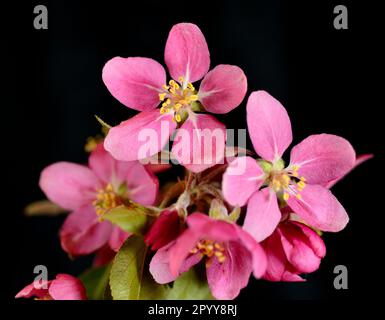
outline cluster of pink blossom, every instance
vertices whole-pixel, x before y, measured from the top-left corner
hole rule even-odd
[[[238,66],[219,65],[210,71],[210,55],[206,41],[198,26],[188,23],[179,23],[170,30],[165,49],[165,62],[172,79],[167,83],[165,69],[155,60],[139,57],[122,58],[116,57],[107,62],[103,70],[103,80],[110,93],[124,105],[141,113],[114,127],[109,127],[104,139],[95,143],[90,154],[87,166],[66,162],[59,162],[48,166],[41,172],[40,187],[50,201],[70,212],[60,231],[61,246],[72,258],[95,253],[94,268],[108,265],[111,273],[122,263],[120,251],[130,249],[129,242],[135,238],[144,243],[144,265],[154,285],[170,288],[167,284],[174,282],[196,265],[204,261],[206,269],[205,276],[211,295],[217,299],[234,299],[248,283],[251,273],[257,278],[269,281],[305,281],[301,275],[316,271],[327,251],[321,236],[322,232],[338,232],[345,228],[349,219],[346,211],[329,188],[370,155],[357,157],[351,144],[342,137],[329,134],[311,135],[292,148],[287,166],[281,158],[292,141],[291,123],[288,114],[280,102],[264,91],[252,91],[247,102],[247,127],[255,152],[239,155],[236,147],[230,155],[226,146],[226,127],[211,114],[225,114],[239,106],[245,97],[247,90],[247,78]],[[61,273],[55,280],[29,285],[19,292],[16,297],[36,297],[40,299],[87,299],[86,290],[79,279]],[[185,168],[184,177],[171,177],[171,165],[143,164],[150,159],[158,159],[172,137],[173,143],[169,156]],[[122,296],[116,291],[127,285],[126,291],[130,291],[133,281],[122,277],[117,280],[110,277],[109,289],[113,298]],[[161,170],[171,179],[160,186],[157,175]],[[207,139],[214,131],[221,131],[218,140]],[[200,80],[200,87],[196,88],[195,82]],[[128,259],[125,263],[138,263]]]

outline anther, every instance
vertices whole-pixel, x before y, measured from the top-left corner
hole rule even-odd
[[[159,93],[159,100],[162,101],[164,100],[167,94],[168,93]]]

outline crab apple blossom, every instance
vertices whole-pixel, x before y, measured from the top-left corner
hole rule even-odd
[[[70,275],[66,274],[58,274],[54,280],[46,281],[35,281],[24,288],[14,297],[19,298],[29,298],[34,297],[38,300],[86,300],[87,298],[85,289],[83,285],[80,280]]]
[[[175,280],[178,276],[205,258],[206,262],[206,271],[208,284],[214,297],[218,299],[234,299],[247,284],[251,273],[257,278],[263,277],[266,267],[266,255],[259,243],[238,225],[224,220],[215,220],[202,213],[193,213],[187,217],[188,228],[173,242],[157,251],[150,264],[150,271],[155,280],[159,283],[168,283]]]
[[[266,252],[268,263],[264,279],[271,281],[279,281],[296,282],[305,280],[298,274],[315,272],[318,268],[322,259],[326,253],[325,245],[319,234],[311,228],[300,221],[290,212],[290,208],[287,206],[281,210],[283,218],[271,235],[261,243]],[[354,166],[355,167],[373,157],[373,154],[366,154],[357,157]],[[343,178],[343,176],[328,183],[327,187],[330,188],[336,183]]]
[[[127,162],[115,160],[104,148],[102,143],[89,156],[88,166],[67,162],[58,162],[47,167],[42,171],[40,179],[40,186],[46,195],[48,199],[65,209],[72,211],[66,219],[60,231],[61,245],[66,252],[73,256],[84,255],[94,252],[107,244],[112,250],[117,251],[130,234],[107,221],[101,221],[102,215],[109,210],[126,203],[131,200],[142,205],[152,205],[156,199],[158,190],[158,179],[147,170],[143,165],[136,161]]]
[[[270,281],[279,281],[296,282],[305,280],[299,274],[315,272],[319,267],[321,260],[326,255],[326,248],[322,239],[314,230],[300,222],[294,221],[287,219],[279,224],[273,233],[267,238],[261,244],[265,251],[267,256],[267,267],[266,272],[263,278]]]
[[[238,106],[242,101],[247,91],[247,78],[239,67],[231,65],[219,65],[210,71],[210,54],[205,38],[198,26],[190,23],[180,23],[173,26],[167,39],[164,56],[166,64],[172,79],[166,84],[166,73],[162,65],[152,59],[140,57],[132,57],[126,58],[116,57],[107,62],[103,70],[102,78],[109,91],[116,99],[129,108],[140,111],[139,114],[123,122],[110,130],[105,140],[105,147],[116,159],[125,161],[138,160],[150,157],[162,150],[168,142],[170,137],[177,128],[184,129],[189,135],[190,139],[184,139],[178,132],[174,140],[172,154],[177,161],[192,171],[199,172],[213,165],[222,160],[226,138],[224,125],[210,115],[195,112],[204,111],[217,114],[227,113]],[[140,148],[144,143],[140,136],[143,129],[153,131],[157,137],[156,142],[148,153],[139,152]],[[201,137],[201,131],[205,129],[222,131],[222,137],[220,141],[216,140],[210,151],[205,151],[205,144],[212,144]],[[202,79],[199,89],[194,86],[194,82]],[[160,110],[155,109],[160,105]]]
[[[324,231],[336,232],[342,230],[347,224],[349,219],[346,211],[330,191],[326,188],[327,184],[342,177],[354,167],[356,159],[355,152],[349,142],[341,137],[329,134],[311,135],[294,147],[291,151],[289,164],[286,168],[282,159],[282,155],[292,141],[292,134],[290,120],[284,107],[265,91],[257,91],[250,95],[247,105],[247,124],[252,143],[256,152],[263,159],[255,160],[250,157],[241,157],[231,162],[223,177],[223,195],[230,204],[242,206],[247,204],[247,210],[244,227],[249,232],[259,241],[263,240],[274,231],[281,219],[281,212],[278,204],[287,205],[300,217],[309,224],[318,229]]]

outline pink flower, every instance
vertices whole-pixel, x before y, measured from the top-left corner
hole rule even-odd
[[[48,281],[37,281],[27,286],[18,293],[14,298],[28,298],[35,297],[40,300],[86,300],[87,298],[85,289],[83,285],[80,280],[70,275],[64,274],[58,274],[54,280]]]
[[[177,210],[163,210],[155,221],[150,228],[144,238],[145,243],[150,246],[152,250],[157,250],[166,245],[178,237],[182,230],[182,225]]]
[[[178,130],[172,149],[173,156],[182,164],[195,172],[199,172],[222,160],[224,151],[225,139],[225,126],[211,115],[195,113],[198,101],[203,105],[205,110],[212,113],[221,114],[229,112],[241,103],[247,90],[247,81],[243,72],[239,67],[230,65],[219,65],[209,72],[210,62],[210,55],[206,41],[201,31],[196,25],[189,23],[180,23],[172,27],[168,37],[165,49],[165,61],[172,79],[166,85],[166,73],[163,67],[156,61],[148,58],[136,57],[123,58],[116,57],[107,62],[103,70],[103,81],[112,95],[124,105],[141,113],[111,129],[105,141],[105,147],[116,159],[128,161],[147,158],[159,152],[167,143],[171,134],[181,125],[182,130]],[[146,137],[146,132],[156,134],[150,145],[150,150],[144,150]],[[193,83],[203,78],[199,90],[194,87]],[[202,138],[197,130],[210,129],[202,132],[207,143],[202,143]],[[211,141],[210,136],[217,132],[218,138]],[[155,110],[159,103],[163,104],[160,110]]]
[[[156,177],[148,172],[139,162],[130,162],[116,161],[104,149],[101,143],[97,148],[90,154],[88,166],[65,162],[58,162],[47,167],[42,171],[40,179],[40,187],[51,201],[63,208],[72,211],[65,221],[60,232],[61,243],[64,250],[74,256],[89,254],[108,244],[113,251],[117,251],[129,235],[118,227],[107,221],[100,222],[99,217],[109,210],[122,204],[129,199],[144,205],[152,205],[157,197],[158,181]]]
[[[244,228],[254,236],[257,241],[262,241],[273,232],[281,219],[278,200],[282,205],[288,205],[296,214],[313,227],[325,231],[336,232],[342,230],[347,224],[349,219],[345,210],[335,197],[326,187],[333,181],[342,177],[353,168],[356,159],[354,150],[348,141],[338,136],[327,134],[311,135],[293,148],[291,152],[289,165],[285,168],[281,159],[282,155],[292,141],[292,134],[290,120],[286,111],[280,103],[266,92],[260,91],[251,93],[247,105],[247,122],[250,135],[255,151],[264,159],[257,161],[250,157],[241,157],[231,162],[223,177],[223,195],[230,204],[242,206],[247,203],[247,212],[244,224]]]
[[[261,244],[265,251],[267,256],[267,269],[263,278],[270,281],[286,281],[290,282],[305,281],[298,275],[304,273],[310,273],[316,271],[319,267],[321,260],[326,255],[326,247],[321,237],[313,230],[309,227],[301,223],[293,221],[287,220],[280,223],[273,233],[266,239]]]
[[[312,229],[299,221],[294,221],[293,216],[290,211],[291,209],[286,206],[282,211],[285,220],[280,222],[274,232],[266,239],[261,244],[266,252],[268,263],[264,279],[271,281],[286,281],[290,282],[297,281],[305,281],[298,275],[302,273],[310,273],[318,269],[322,258],[325,256],[326,252],[325,244],[320,236]],[[354,168],[374,156],[370,154],[357,156],[354,166]],[[327,187],[330,188],[341,179],[336,179],[329,183]]]
[[[206,266],[207,280],[211,291],[214,297],[218,299],[234,299],[239,293],[241,289],[247,285],[251,272],[258,278],[262,277],[266,268],[266,256],[262,248],[250,235],[237,225],[223,220],[214,220],[203,214],[199,213],[193,213],[187,217],[188,228],[173,242],[157,251],[150,264],[150,271],[155,280],[159,283],[167,283],[173,281],[182,273],[186,271],[199,262],[202,258],[206,258]]]

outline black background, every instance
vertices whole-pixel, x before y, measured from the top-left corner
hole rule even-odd
[[[382,174],[383,142],[383,101],[380,96],[383,90],[383,52],[379,45],[383,40],[381,11],[376,2],[298,1],[147,1],[109,1],[97,2],[73,1],[43,1],[15,2],[2,10],[2,33],[5,37],[6,58],[2,59],[3,77],[1,104],[2,132],[2,219],[2,275],[5,282],[0,293],[10,300],[25,284],[32,282],[34,265],[47,265],[51,277],[60,272],[78,275],[90,262],[89,258],[71,261],[61,249],[57,234],[64,217],[46,218],[25,218],[22,209],[30,202],[44,198],[37,185],[40,172],[46,165],[61,160],[85,163],[87,157],[83,149],[86,138],[99,132],[99,126],[92,115],[97,114],[110,124],[116,124],[136,113],[123,106],[112,97],[102,82],[101,73],[104,63],[114,56],[140,56],[151,57],[162,63],[165,43],[170,27],[179,22],[197,23],[205,35],[211,54],[211,67],[221,63],[239,65],[248,77],[248,94],[255,90],[264,89],[280,100],[287,109],[291,118],[295,144],[311,134],[325,132],[343,136],[352,143],[358,154],[375,153],[375,158],[359,167],[333,189],[351,217],[348,227],[340,233],[324,235],[328,251],[319,271],[307,276],[308,282],[299,284],[271,283],[252,279],[237,299],[252,301],[259,299],[350,299],[360,297],[372,298],[378,296],[374,290],[382,288],[383,222]],[[240,106],[228,115],[218,117],[230,128],[245,128],[245,100]],[[339,264],[346,265],[349,271],[349,290],[335,290],[333,286],[333,267]],[[346,4],[349,14],[349,30],[333,29],[333,8],[339,4]],[[45,3],[49,13],[48,30],[34,30],[33,25],[33,7]]]

